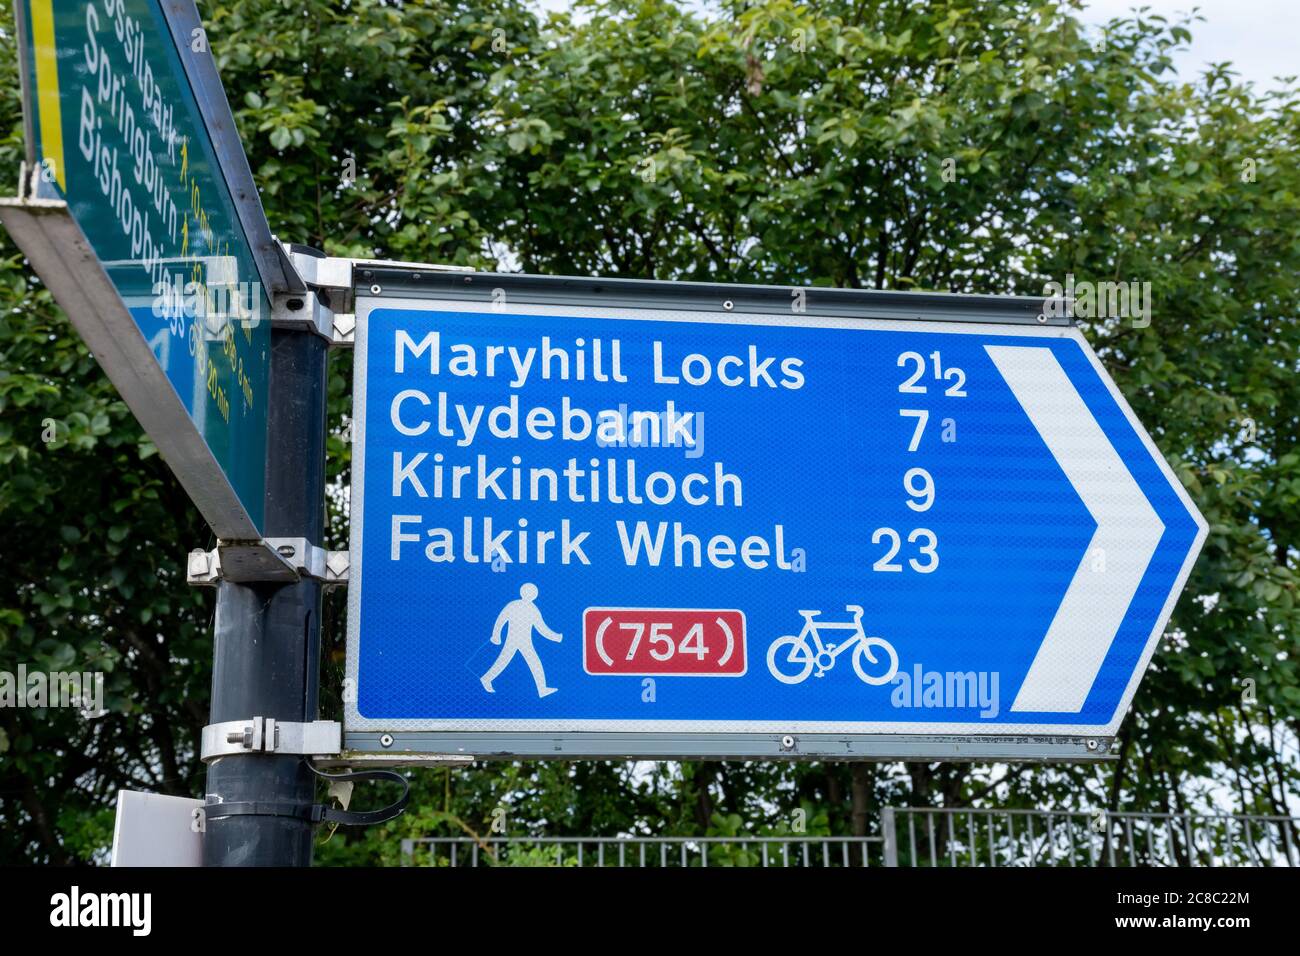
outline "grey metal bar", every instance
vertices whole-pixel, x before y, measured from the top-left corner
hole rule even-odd
[[[917,735],[821,734],[800,735],[797,753],[782,748],[780,734],[686,734],[654,733],[628,734],[599,732],[549,733],[474,732],[446,733],[419,731],[392,732],[393,742],[384,747],[381,731],[363,730],[344,724],[344,750],[354,753],[402,753],[468,755],[485,760],[532,758],[617,759],[695,757],[714,759],[760,759],[859,758],[882,760],[942,760],[952,762],[988,761],[1097,763],[1112,760],[1109,750],[1104,754],[1086,749],[1085,738],[1062,737],[1034,739],[997,737],[922,737]]]
[[[897,836],[895,810],[891,806],[881,810],[881,828],[884,847],[884,866],[889,867],[898,867]]]
[[[1074,324],[1060,300],[1053,303],[1059,307],[1046,310],[1044,297],[884,291],[804,286],[781,286],[496,273],[453,273],[401,264],[360,263],[355,267],[357,300],[370,295],[388,298],[439,299],[491,305],[493,289],[502,289],[511,303],[580,306],[623,307],[791,315],[792,291],[802,289],[807,316],[914,321],[976,322],[1025,326],[1068,326]],[[373,285],[380,285],[380,293],[369,292]]]

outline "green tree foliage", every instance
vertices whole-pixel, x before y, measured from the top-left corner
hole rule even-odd
[[[318,858],[326,863],[396,863],[401,836],[489,834],[496,819],[511,833],[719,833],[867,833],[881,805],[995,805],[1168,810],[1211,806],[1277,814],[1300,798],[1296,572],[1300,535],[1300,329],[1296,314],[1300,253],[1296,87],[1266,96],[1219,67],[1196,79],[1172,75],[1169,58],[1192,26],[1143,14],[1088,32],[1059,0],[729,3],[707,18],[669,0],[592,0],[541,24],[516,0],[354,0],[350,4],[238,0],[199,4],[274,231],[337,255],[522,268],[537,272],[975,292],[1041,293],[1047,280],[1150,282],[1152,322],[1086,319],[1087,334],[1211,524],[1209,540],[1121,733],[1121,761],[1103,768],[938,765],[533,763],[416,773],[413,810],[384,828],[322,835]],[[211,597],[183,587],[182,556],[210,538],[148,442],[6,237],[0,237],[0,497],[7,573],[0,583],[0,666],[106,668],[110,715],[92,722],[62,712],[0,711],[0,859],[76,860],[103,857],[116,787],[200,793],[195,738],[206,717]],[[350,361],[333,359],[331,465],[337,493],[331,543],[343,546]],[[11,190],[22,145],[16,84],[0,89],[0,175]],[[336,709],[342,654],[342,600],[333,596],[326,643],[326,697]],[[0,12],[0,70],[15,73],[10,13]]]

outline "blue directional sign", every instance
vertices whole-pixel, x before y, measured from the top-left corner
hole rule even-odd
[[[1022,326],[546,305],[373,298],[358,301],[347,731],[392,734],[401,749],[442,749],[469,738],[471,752],[752,753],[718,737],[766,734],[796,752],[807,735],[1113,735],[1145,670],[1205,535],[1205,523],[1077,328]],[[623,734],[637,745],[574,746],[584,735]],[[692,734],[713,741],[697,751]],[[512,742],[493,749],[492,733]]]

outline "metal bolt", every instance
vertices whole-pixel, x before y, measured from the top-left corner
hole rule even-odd
[[[1041,323],[1046,323],[1047,319],[1046,315],[1044,313],[1040,313],[1037,317],[1037,321]]]
[[[784,735],[781,739],[781,748],[784,750],[790,750],[794,749],[796,741],[794,736],[790,735]]]
[[[372,295],[379,295],[382,291],[382,286],[375,284],[370,287],[370,291]]]
[[[286,544],[278,547],[277,552],[282,556],[287,557],[285,558],[293,557],[295,553],[295,547],[292,545]]]
[[[1086,742],[1086,746],[1088,750],[1093,751],[1097,750],[1098,746],[1098,741],[1095,739],[1088,739]]]
[[[723,303],[724,310],[730,311],[734,308],[732,300],[725,300]]]
[[[390,734],[383,734],[380,738],[381,746],[387,748],[392,746],[394,742],[394,737]]]

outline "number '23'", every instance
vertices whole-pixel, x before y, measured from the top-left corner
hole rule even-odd
[[[926,559],[923,563],[915,557],[910,557],[906,560],[911,569],[919,573],[932,573],[939,565],[939,557],[937,551],[937,538],[933,531],[925,528],[915,528],[907,535],[907,542],[916,546],[917,555]],[[899,533],[891,528],[883,527],[877,529],[872,536],[872,543],[877,545],[886,540],[889,544],[886,553],[873,564],[873,571],[890,572],[900,572],[904,570],[903,565],[894,561],[902,546],[902,542]]]

